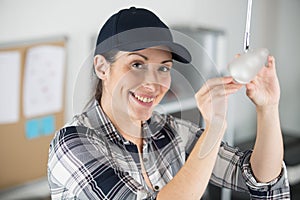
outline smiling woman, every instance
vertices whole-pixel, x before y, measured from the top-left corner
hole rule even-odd
[[[93,61],[94,71],[99,80],[95,92],[94,103],[81,114],[74,116],[73,121],[57,132],[50,146],[48,168],[48,179],[53,199],[201,199],[209,181],[215,185],[249,193],[252,199],[289,199],[289,187],[283,158],[283,148],[278,115],[279,86],[275,70],[275,62],[273,57],[269,57],[268,68],[261,71],[254,81],[246,85],[248,96],[257,107],[258,123],[257,138],[254,150],[242,152],[238,149],[230,147],[221,141],[226,129],[227,97],[237,91],[243,86],[234,82],[232,77],[218,77],[208,80],[195,95],[198,108],[204,118],[206,126],[205,130],[197,125],[185,120],[154,112],[155,108],[170,88],[173,60],[183,63],[191,63],[191,54],[183,45],[174,42],[169,28],[151,11],[133,7],[122,10],[110,17],[101,29],[98,38]],[[269,101],[260,102],[261,97]]]
[[[109,115],[113,122],[120,121],[115,117],[141,121],[144,121],[150,118],[154,108],[161,100],[170,87],[171,80],[170,71],[172,64],[172,57],[170,52],[154,48],[143,49],[134,53],[122,52],[117,53],[117,60],[109,65],[101,55],[95,56],[95,70],[97,75],[103,82],[104,86],[102,89],[103,93],[100,101],[104,108],[105,113]]]

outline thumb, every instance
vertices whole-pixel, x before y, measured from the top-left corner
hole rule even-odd
[[[255,90],[255,85],[253,83],[249,83],[247,84],[246,85],[246,93],[249,98],[252,98],[254,96]]]
[[[241,56],[241,54],[239,53],[235,55],[234,58],[237,58]]]

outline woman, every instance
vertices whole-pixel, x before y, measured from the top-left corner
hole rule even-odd
[[[208,80],[195,96],[198,107],[207,125],[205,130],[190,122],[153,112],[154,107],[159,103],[170,87],[171,79],[170,71],[174,60],[187,64],[192,60],[189,52],[182,46],[174,42],[167,26],[154,14],[148,10],[133,7],[120,11],[109,18],[100,31],[94,58],[94,69],[99,80],[95,94],[95,103],[83,113],[74,117],[74,121],[57,132],[51,144],[49,153],[48,176],[52,199],[201,199],[209,180],[215,185],[249,193],[252,199],[289,199],[289,187],[283,160],[283,145],[278,110],[280,91],[275,69],[274,57],[269,56],[267,66],[262,69],[252,82],[246,85],[248,96],[256,106],[257,116],[257,137],[253,151],[242,152],[229,146],[221,141],[226,129],[227,96],[240,90],[242,85],[235,83],[231,77],[216,78]]]

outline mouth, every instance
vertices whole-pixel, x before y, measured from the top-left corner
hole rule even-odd
[[[139,103],[141,105],[149,107],[152,106],[153,103],[155,99],[155,97],[147,95],[143,95],[134,93],[135,92],[130,92],[130,95],[134,98],[135,102]]]

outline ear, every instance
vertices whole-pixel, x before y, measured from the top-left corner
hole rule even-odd
[[[95,72],[98,78],[103,79],[101,80],[105,80],[106,79],[109,72],[109,66],[110,66],[108,62],[106,60],[102,55],[96,55],[94,58],[94,66]]]

